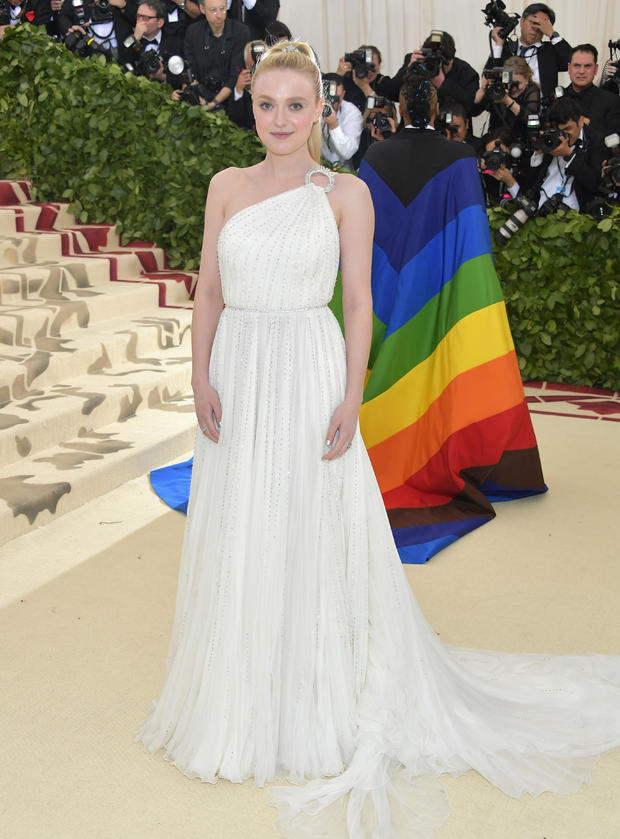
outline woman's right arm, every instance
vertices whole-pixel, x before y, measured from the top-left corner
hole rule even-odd
[[[226,193],[225,184],[229,177],[226,172],[220,172],[212,178],[209,187],[205,210],[205,220],[200,268],[195,290],[192,323],[192,384],[196,413],[199,425],[207,437],[217,442],[219,438],[218,427],[222,420],[219,396],[209,382],[209,368],[212,346],[219,319],[224,306],[217,256],[217,240],[224,221],[224,201]]]

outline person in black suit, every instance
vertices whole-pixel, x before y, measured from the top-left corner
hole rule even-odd
[[[598,51],[592,44],[581,44],[571,49],[568,71],[571,84],[564,88],[564,96],[578,100],[583,115],[589,120],[591,126],[600,131],[605,135],[620,133],[620,98],[612,93],[595,86],[594,81],[598,71]]]
[[[549,153],[536,152],[531,159],[528,180],[522,184],[523,188],[532,192],[533,198],[540,208],[546,202],[551,199],[566,207],[586,212],[589,204],[598,192],[602,182],[602,165],[608,155],[602,134],[586,124],[577,101],[563,96],[550,106],[546,114],[546,128],[556,128],[561,134],[561,143]]]
[[[239,21],[249,27],[251,39],[266,41],[266,26],[277,18],[280,6],[280,0],[227,0],[228,15],[230,19]]]
[[[6,11],[4,14],[0,14],[0,38],[6,28],[24,23],[29,23],[36,26],[48,26],[51,19],[51,10],[49,0],[8,0]]]
[[[86,35],[86,31],[80,20],[90,21],[90,27],[96,42],[111,53],[114,57],[118,59],[119,47],[132,33],[136,22],[137,4],[136,0],[110,0],[107,8],[103,9],[93,0],[85,0],[81,3],[76,4],[71,0],[64,0],[57,18],[59,32],[65,38],[71,32],[80,32]]]
[[[444,79],[438,90],[439,104],[441,109],[448,101],[456,101],[464,107],[469,115],[471,115],[474,102],[474,98],[479,86],[479,74],[465,61],[456,56],[456,47],[454,39],[449,33],[444,31],[441,36],[440,47],[444,60],[443,67]],[[423,48],[431,48],[432,43],[430,35],[423,43]]]
[[[138,8],[136,16],[136,25],[132,36],[124,41],[119,48],[119,61],[124,67],[137,68],[140,73],[140,59],[142,54],[153,51],[159,59],[159,66],[156,72],[148,74],[149,79],[160,82],[167,82],[174,88],[180,86],[180,78],[167,72],[167,60],[174,55],[183,56],[183,40],[173,35],[167,35],[165,31],[166,10],[162,0],[144,0]]]
[[[205,19],[192,24],[187,30],[184,41],[185,57],[191,68],[194,76],[202,87],[204,102],[209,111],[222,107],[231,94],[238,76],[244,66],[243,51],[246,43],[251,40],[248,27],[236,20],[227,19],[226,0],[201,0],[200,7]],[[179,98],[176,90],[172,97]]]
[[[163,30],[163,36],[175,36],[182,39],[188,26],[193,22],[201,17],[201,12],[197,0],[162,0],[165,11],[165,20]]]
[[[254,40],[247,43],[244,48],[244,66],[237,78],[232,95],[228,98],[226,108],[228,116],[231,120],[241,127],[250,130],[254,129],[255,123],[252,105],[251,87],[252,69],[256,62],[253,55],[254,49],[258,47],[267,48],[265,42],[258,40]]]
[[[551,8],[543,3],[534,3],[527,6],[523,12],[520,24],[520,37],[518,41],[509,40],[505,41],[498,36],[500,27],[496,27],[491,31],[492,43],[492,54],[487,63],[487,67],[502,66],[506,59],[516,54],[524,58],[532,69],[533,79],[540,87],[544,98],[550,96],[558,84],[558,73],[567,70],[570,46],[554,28],[555,14]],[[545,35],[549,40],[543,42]]]

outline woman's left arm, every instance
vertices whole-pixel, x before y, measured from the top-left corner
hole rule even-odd
[[[355,176],[340,174],[337,178],[338,194],[333,196],[337,200],[336,213],[339,220],[340,251],[346,355],[346,386],[344,399],[334,413],[327,433],[326,444],[331,449],[322,459],[331,460],[343,454],[350,444],[356,430],[359,410],[362,400],[372,333],[372,301],[370,281],[374,224],[374,211],[371,198],[366,184]]]

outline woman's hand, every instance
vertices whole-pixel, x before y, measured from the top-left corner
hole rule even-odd
[[[332,417],[327,433],[326,444],[330,451],[321,458],[324,460],[333,460],[339,457],[347,451],[352,441],[356,430],[359,410],[359,405],[345,400],[337,408]]]
[[[204,387],[194,388],[194,398],[196,415],[200,429],[204,435],[215,442],[219,442],[219,434],[222,415],[221,406],[218,394],[212,386],[207,383]]]

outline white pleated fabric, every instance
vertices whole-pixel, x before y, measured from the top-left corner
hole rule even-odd
[[[210,375],[222,401],[222,430],[218,445],[198,433],[174,624],[162,692],[137,736],[151,752],[160,750],[185,774],[205,781],[254,779],[259,786],[279,778],[301,785],[270,788],[279,813],[278,830],[289,839],[430,839],[448,815],[448,806],[438,775],[475,769],[510,795],[574,792],[585,781],[598,754],[620,745],[620,656],[570,656],[516,655],[443,646],[420,613],[403,572],[374,475],[359,432],[347,454],[333,462],[322,461],[326,428],[345,391],[345,349],[339,326],[327,306],[333,292],[339,257],[338,229],[323,188],[310,183],[243,209],[228,221],[220,234],[218,253],[225,303],[213,346]]]

